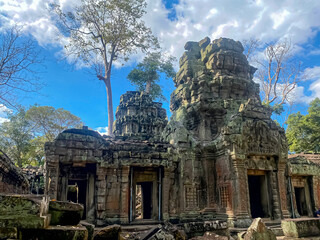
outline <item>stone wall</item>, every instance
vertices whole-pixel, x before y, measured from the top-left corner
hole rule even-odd
[[[6,154],[1,151],[0,152],[0,193],[29,193],[29,184],[27,178],[25,177],[20,169],[16,167]]]

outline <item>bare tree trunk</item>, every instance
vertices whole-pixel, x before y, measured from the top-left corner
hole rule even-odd
[[[108,134],[110,137],[113,133],[113,124],[114,120],[113,113],[113,108],[112,95],[111,84],[110,77],[111,73],[109,71],[106,75],[105,80],[104,82],[106,86],[107,98],[108,116]]]
[[[151,85],[151,81],[148,81],[146,84],[146,86],[145,93],[149,94],[150,93]]]

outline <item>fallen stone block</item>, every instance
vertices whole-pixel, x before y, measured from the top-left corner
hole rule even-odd
[[[77,225],[80,221],[82,217],[84,208],[81,204],[74,203],[70,202],[58,201],[50,201],[49,206],[49,214],[51,214],[51,220],[50,225]]]
[[[243,237],[243,240],[276,240],[276,235],[263,223],[261,218],[255,218],[252,223]]]
[[[281,225],[282,228],[285,236],[288,237],[294,237],[298,238],[303,237],[320,236],[320,219],[316,218],[311,218],[309,219],[290,219],[282,220]]]
[[[93,238],[95,225],[89,223],[84,221],[81,221],[80,224],[81,225],[85,227],[86,227],[86,228],[88,232],[88,240],[92,240]]]
[[[93,239],[96,240],[115,240],[120,239],[121,228],[120,225],[112,225],[101,229],[100,231],[95,234]]]

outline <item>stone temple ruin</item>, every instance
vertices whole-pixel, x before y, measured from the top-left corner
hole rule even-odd
[[[207,229],[219,231],[231,227],[240,228],[249,226],[255,217],[279,221],[285,218],[305,216],[311,217],[316,207],[320,206],[320,159],[302,156],[298,156],[288,159],[288,148],[284,130],[276,125],[270,117],[272,111],[262,105],[259,95],[259,85],[252,80],[255,69],[247,63],[241,43],[223,37],[211,42],[208,37],[199,42],[186,42],[185,51],[179,62],[180,68],[174,80],[176,89],[171,95],[171,104],[172,118],[167,122],[166,112],[160,103],[153,102],[147,94],[133,91],[125,93],[121,98],[114,124],[114,137],[105,137],[87,128],[65,130],[52,142],[46,143],[46,185],[45,194],[54,200],[78,202],[84,205],[83,219],[99,226],[117,223],[124,224],[134,224],[167,222],[188,224],[189,233]]]
[[[77,201],[68,189],[72,185],[77,184],[79,191],[77,200],[85,206],[84,218],[99,225],[115,223],[130,223],[148,220],[169,221],[174,223],[204,220],[216,220],[227,221],[231,226],[240,227],[249,226],[253,218],[260,217],[274,220],[302,215],[311,215],[315,207],[320,205],[320,188],[319,165],[315,164],[305,167],[317,169],[312,171],[301,172],[294,162],[288,164],[288,148],[284,130],[276,125],[271,119],[271,111],[262,105],[259,95],[259,85],[252,80],[255,69],[249,65],[244,55],[241,43],[223,38],[211,42],[208,37],[199,42],[188,42],[185,46],[185,51],[179,62],[180,68],[174,80],[176,89],[172,94],[170,107],[173,114],[171,120],[167,123],[166,114],[160,103],[153,102],[148,95],[137,92],[128,92],[122,96],[116,115],[114,126],[115,138],[103,138],[96,132],[86,129],[69,129],[60,134],[55,141],[46,144],[47,192],[52,199]]]

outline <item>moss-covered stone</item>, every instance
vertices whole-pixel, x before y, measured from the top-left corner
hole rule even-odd
[[[299,238],[304,237],[319,236],[320,234],[320,219],[314,218],[316,219],[290,219],[282,220],[281,222],[281,226],[286,237],[294,237]]]
[[[54,201],[50,201],[49,208],[49,214],[51,214],[51,220],[50,224],[53,225],[77,225],[80,221],[82,217],[84,208],[83,205],[75,203],[70,202]]]

